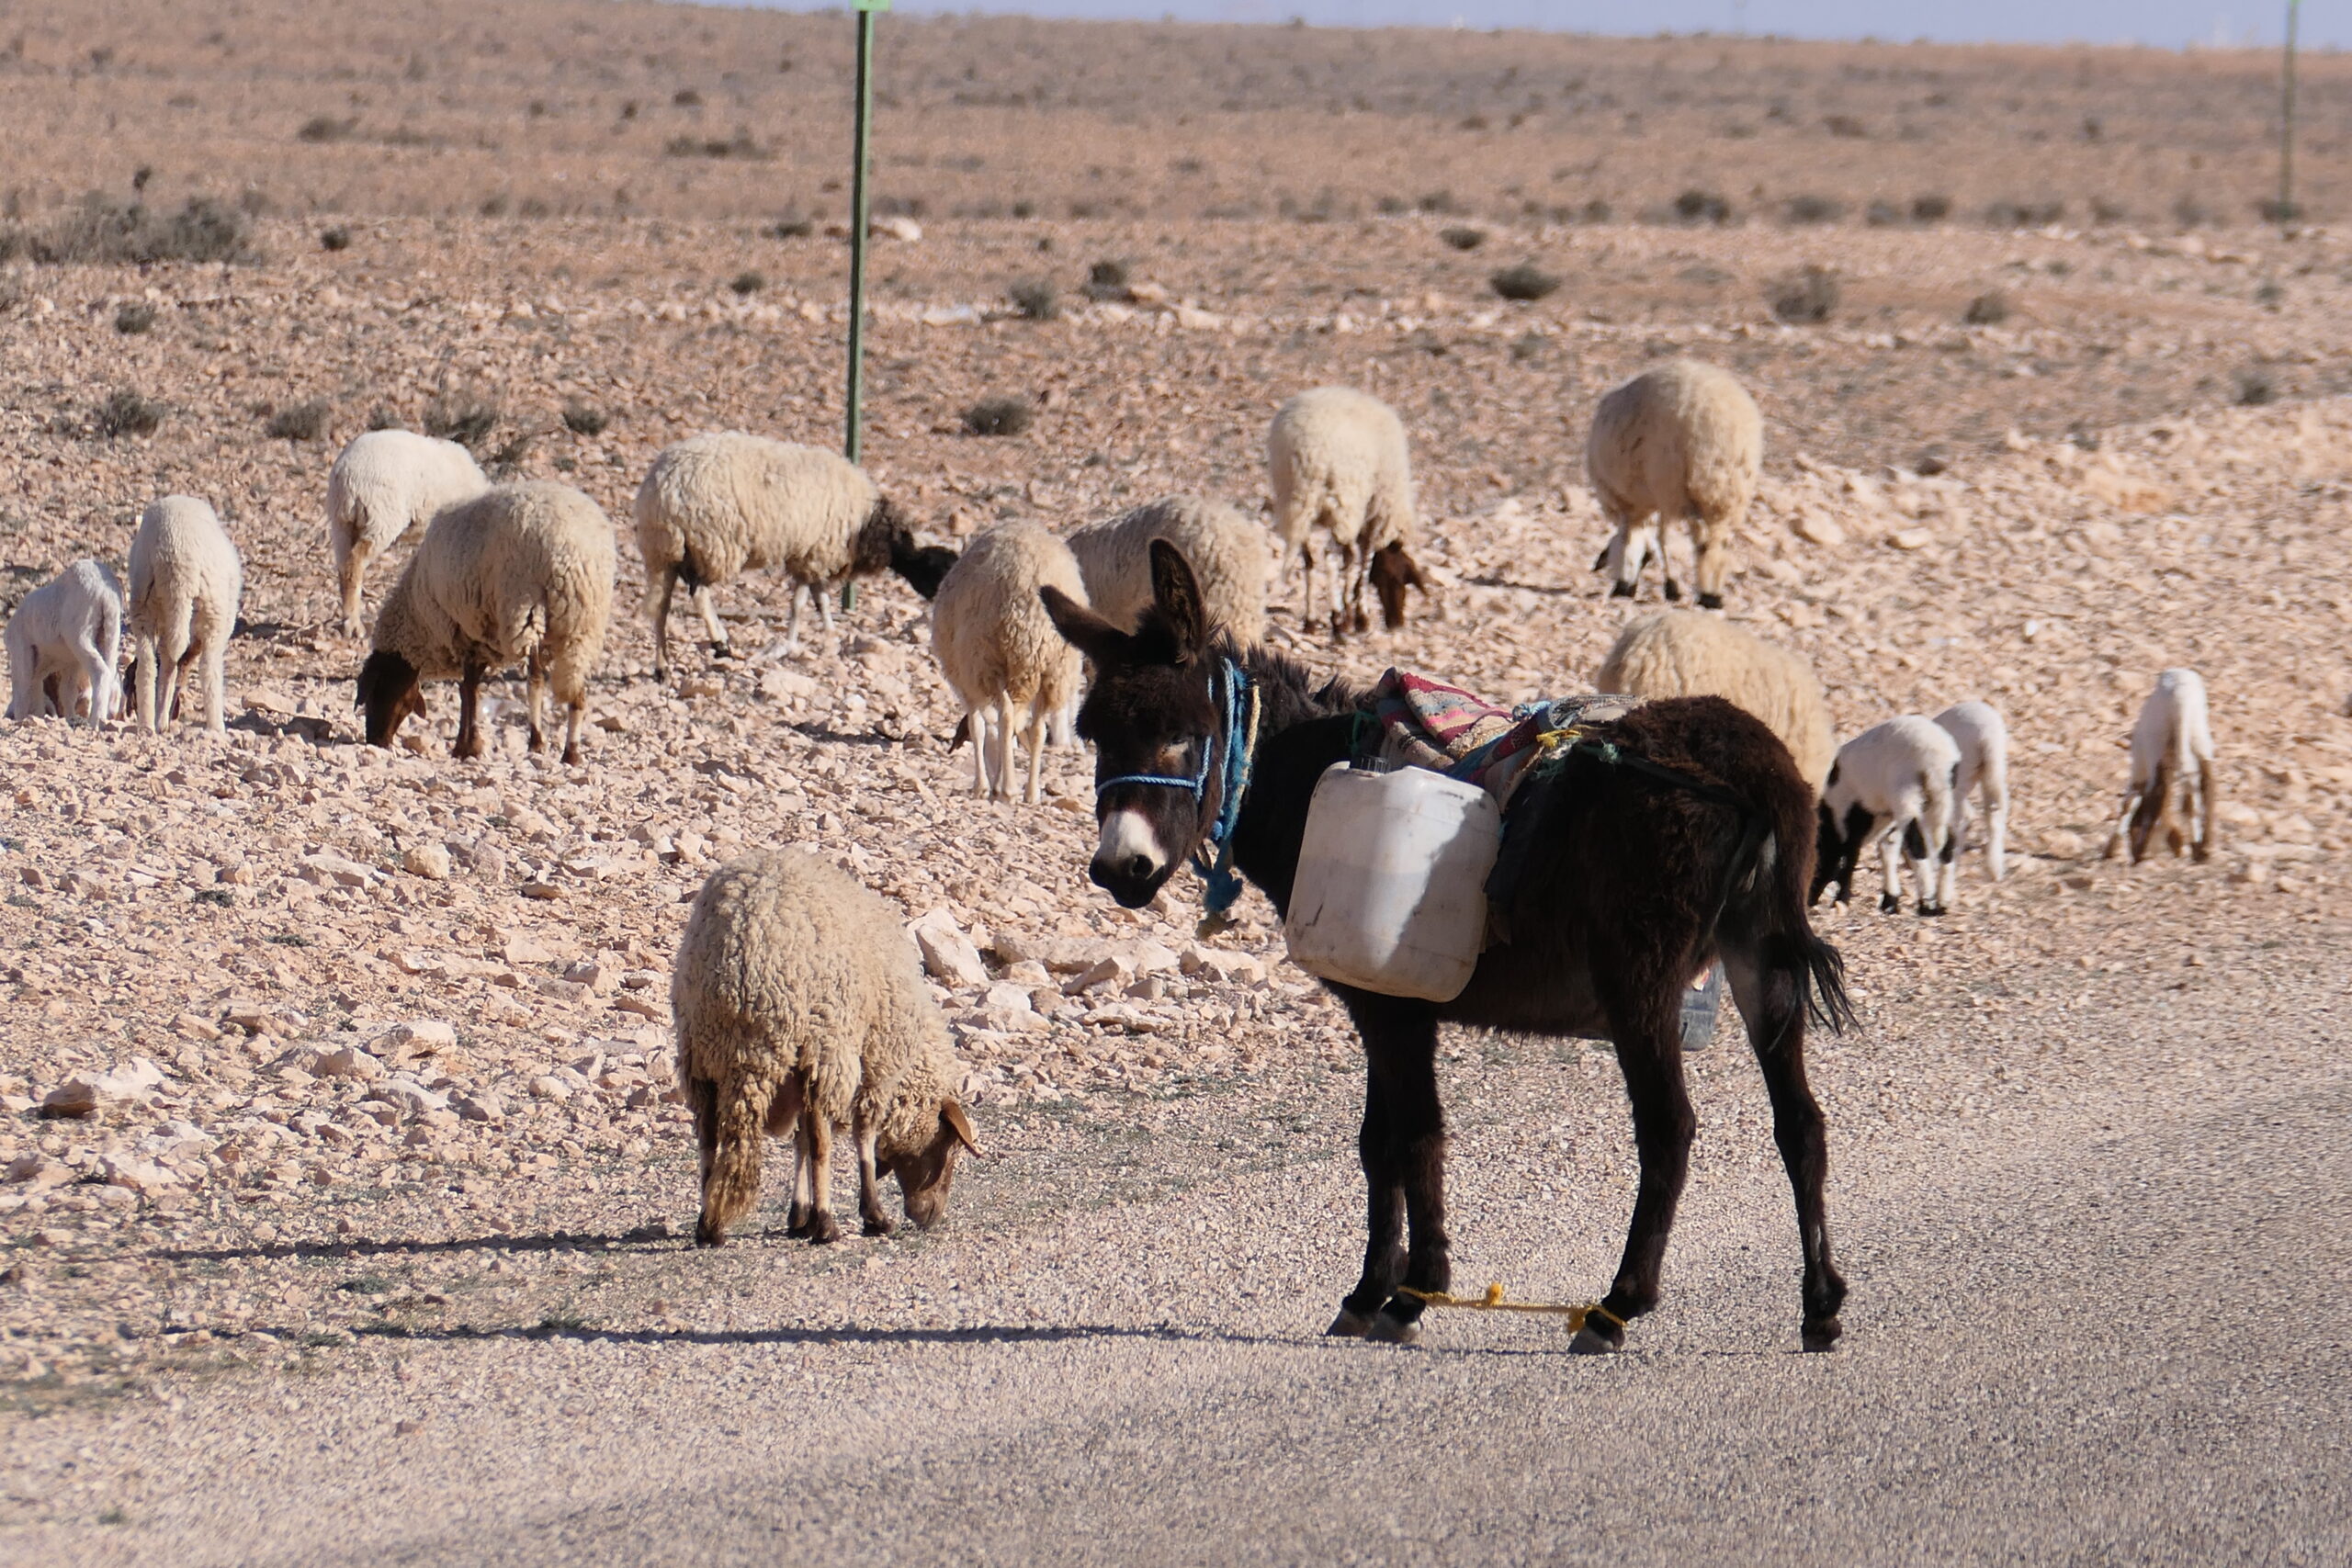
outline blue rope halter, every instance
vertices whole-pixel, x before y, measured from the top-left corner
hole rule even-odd
[[[1223,689],[1221,734],[1204,743],[1198,771],[1191,777],[1134,773],[1097,782],[1097,795],[1124,784],[1187,790],[1197,803],[1203,800],[1219,746],[1224,753],[1220,808],[1192,863],[1206,884],[1203,901],[1208,916],[1202,923],[1204,935],[1227,924],[1226,916],[1243,890],[1242,879],[1232,870],[1232,836],[1252,769],[1251,730],[1256,694],[1248,675],[1228,657],[1212,677],[1212,702]]]

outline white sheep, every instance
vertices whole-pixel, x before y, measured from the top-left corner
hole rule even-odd
[[[5,639],[11,677],[11,698],[6,716],[16,721],[49,714],[70,719],[86,695],[88,723],[94,728],[115,717],[121,703],[119,672],[124,603],[120,581],[107,565],[85,557],[24,597],[6,625]]]
[[[461,716],[454,755],[479,758],[485,748],[477,720],[480,682],[488,673],[518,661],[526,665],[529,747],[537,752],[544,743],[540,722],[543,692],[548,686],[568,711],[564,762],[578,763],[588,674],[599,659],[608,626],[616,565],[614,525],[594,501],[578,491],[552,483],[527,482],[498,487],[437,514],[378,613],[370,654],[358,677],[357,705],[366,712],[366,739],[388,748],[403,719],[424,712],[422,680],[456,678],[461,681]]]
[[[848,1127],[857,1146],[860,1210],[867,1235],[887,1234],[893,1226],[880,1206],[879,1178],[898,1177],[908,1220],[928,1228],[944,1213],[959,1148],[979,1152],[958,1094],[962,1073],[902,924],[890,907],[832,865],[798,848],[757,852],[713,872],[695,900],[671,981],[680,1082],[696,1127],[702,1194],[697,1244],[723,1246],[728,1228],[757,1203],[763,1134],[797,1133],[789,1232],[822,1244],[841,1234],[831,1207],[830,1158],[833,1129]]]
[[[1920,916],[1946,913],[1954,794],[1961,759],[1959,745],[1946,730],[1925,717],[1907,714],[1872,727],[1840,747],[1825,784],[1818,807],[1819,840],[1812,898],[1835,883],[1838,902],[1847,902],[1860,853],[1874,842],[1880,851],[1883,880],[1881,910],[1899,910],[1902,883],[1897,847],[1912,860]]]
[[[212,507],[198,498],[171,494],[146,508],[130,549],[127,618],[134,644],[134,719],[140,728],[160,731],[177,717],[186,676],[195,666],[203,693],[205,726],[215,734],[225,731],[225,648],[235,627],[242,593],[242,562]]]
[[[1587,444],[1587,467],[1598,501],[1616,533],[1595,566],[1609,570],[1616,597],[1635,594],[1646,556],[1655,553],[1661,563],[1666,598],[1679,599],[1681,592],[1665,548],[1664,525],[1679,518],[1687,521],[1693,541],[1698,604],[1720,609],[1728,569],[1728,538],[1755,500],[1764,442],[1761,415],[1752,397],[1728,371],[1679,357],[1655,367],[1605,395],[1596,408]]]
[[[1967,849],[1967,823],[1970,795],[1980,795],[1985,823],[1984,849],[1987,870],[1995,882],[2003,880],[2006,871],[2006,831],[2010,806],[2007,775],[2008,736],[2006,723],[1997,710],[1981,700],[1957,704],[1937,715],[1934,722],[1952,736],[1960,750],[1961,763],[1953,795],[1951,829],[1954,859]]]
[[[748,570],[780,568],[796,585],[787,618],[786,645],[797,649],[801,592],[805,590],[830,633],[833,625],[830,595],[853,578],[890,568],[929,598],[954,558],[952,550],[918,547],[903,516],[860,468],[828,450],[732,432],[701,434],[668,446],[658,454],[635,499],[636,531],[647,574],[647,611],[653,625],[656,678],[668,679],[667,619],[675,588],[684,583],[703,618],[715,658],[731,651],[710,592]]]
[[[946,680],[967,709],[967,728],[976,750],[974,792],[1012,799],[1014,783],[1013,738],[1017,728],[1023,735],[1031,763],[1025,798],[1032,805],[1042,800],[1042,756],[1048,726],[1076,697],[1081,672],[1081,656],[1057,631],[1040,599],[1040,589],[1054,586],[1077,603],[1086,604],[1086,589],[1076,559],[1062,540],[1036,524],[1012,521],[978,535],[940,584],[933,609],[933,647]]]
[[[1210,624],[1229,632],[1242,647],[1263,641],[1268,558],[1265,531],[1228,504],[1195,496],[1171,495],[1149,502],[1112,519],[1082,526],[1065,536],[1080,569],[1091,609],[1123,629],[1133,631],[1154,599],[1148,547],[1154,538],[1168,538],[1193,567]]]
[[[1717,616],[1693,611],[1667,611],[1629,622],[1613,644],[1596,676],[1596,690],[1649,698],[1705,695],[1722,696],[1762,721],[1783,742],[1808,784],[1817,789],[1838,753],[1822,685],[1809,666],[1796,654],[1755,637]]]
[[[1309,536],[1318,526],[1330,534],[1333,547],[1333,625],[1336,631],[1368,629],[1363,594],[1368,582],[1380,583],[1386,625],[1392,629],[1403,625],[1404,588],[1422,581],[1406,549],[1416,533],[1416,516],[1408,442],[1403,424],[1394,411],[1377,399],[1348,388],[1325,387],[1301,393],[1283,404],[1269,429],[1268,456],[1274,510],[1272,526],[1282,548],[1283,573],[1295,555],[1302,571],[1302,615],[1311,624],[1315,615],[1314,563]],[[1375,572],[1376,558],[1386,562]]]
[[[368,560],[420,532],[442,508],[480,495],[491,483],[464,446],[404,430],[388,429],[363,433],[345,446],[330,470],[326,499],[328,540],[338,576],[345,634],[356,637],[362,632],[363,583]]]
[[[2172,854],[2190,847],[2196,861],[2206,862],[2216,845],[2214,748],[2205,684],[2196,671],[2177,667],[2162,671],[2135,723],[2131,740],[2131,771],[2116,828],[2105,846],[2102,858],[2111,858],[2128,834],[2133,864],[2143,859],[2155,830],[2163,826]],[[2187,835],[2174,811],[2177,793],[2179,813],[2192,821]]]

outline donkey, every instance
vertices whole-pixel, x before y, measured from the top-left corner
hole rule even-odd
[[[1809,1350],[1832,1347],[1847,1287],[1833,1260],[1824,1206],[1826,1122],[1805,1079],[1806,1016],[1837,1029],[1851,1022],[1838,953],[1812,932],[1806,912],[1815,831],[1812,793],[1781,743],[1758,720],[1717,697],[1656,700],[1591,731],[1554,776],[1522,784],[1508,818],[1505,863],[1517,869],[1513,890],[1497,898],[1511,938],[1487,949],[1462,995],[1442,1004],[1329,985],[1360,1031],[1368,1064],[1359,1153],[1368,1183],[1368,1237],[1362,1273],[1326,1333],[1401,1343],[1417,1339],[1423,1299],[1452,1283],[1443,1192],[1445,1131],[1434,1059],[1440,1021],[1550,1035],[1603,1033],[1613,1042],[1631,1104],[1642,1171],[1625,1248],[1612,1283],[1570,1347],[1582,1354],[1622,1349],[1627,1323],[1657,1305],[1662,1261],[1697,1122],[1684,1085],[1678,1015],[1687,984],[1720,955],[1767,1082],[1780,1151],[1794,1191],[1803,1257],[1803,1341]],[[1336,681],[1316,691],[1306,670],[1282,656],[1212,636],[1193,572],[1176,547],[1158,539],[1150,546],[1155,603],[1131,635],[1047,587],[1040,592],[1057,629],[1095,665],[1077,730],[1096,747],[1099,841],[1090,875],[1126,908],[1147,905],[1187,855],[1209,856],[1212,909],[1233,867],[1286,912],[1313,789],[1325,768],[1350,756],[1363,708]]]

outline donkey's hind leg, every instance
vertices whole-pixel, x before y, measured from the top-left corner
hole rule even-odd
[[[1768,969],[1755,952],[1726,946],[1724,954],[1727,976],[1764,1077],[1774,1117],[1774,1136],[1792,1190],[1803,1252],[1804,1344],[1808,1350],[1829,1350],[1842,1331],[1838,1316],[1848,1287],[1833,1260],[1824,1196],[1826,1164],[1826,1122],[1807,1081],[1804,1052],[1806,1021],[1804,972],[1792,967]]]
[[[1630,1104],[1639,1166],[1636,1195],[1623,1253],[1611,1288],[1571,1343],[1572,1353],[1591,1354],[1622,1349],[1627,1323],[1657,1306],[1666,1247],[1687,1175],[1697,1121],[1684,1082],[1679,1039],[1680,978],[1656,975],[1656,963],[1644,964],[1633,953],[1594,954],[1594,965]]]
[[[1363,1038],[1367,1058],[1367,1111],[1362,1145],[1368,1186],[1368,1233],[1364,1275],[1346,1300],[1332,1331],[1346,1332],[1349,1319],[1372,1314],[1364,1334],[1374,1340],[1408,1343],[1417,1338],[1424,1302],[1395,1292],[1398,1283],[1423,1292],[1443,1292],[1450,1285],[1450,1245],[1445,1227],[1443,1184],[1446,1132],[1435,1073],[1436,1011],[1428,1002],[1347,992],[1348,1004]],[[1396,1269],[1400,1216],[1407,1235],[1401,1279]]]

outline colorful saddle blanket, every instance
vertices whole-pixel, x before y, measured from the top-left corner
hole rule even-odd
[[[1505,807],[1532,762],[1574,740],[1588,728],[1617,718],[1637,705],[1640,699],[1596,693],[1501,708],[1463,689],[1411,671],[1390,669],[1374,689],[1374,741],[1359,760],[1387,767],[1418,766],[1481,786]]]

